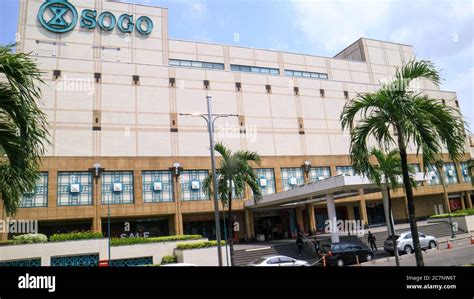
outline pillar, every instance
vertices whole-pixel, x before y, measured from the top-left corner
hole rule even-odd
[[[250,209],[245,209],[245,221],[247,238],[249,239],[253,239],[255,236],[254,226],[254,222],[253,211]]]
[[[335,243],[339,242],[339,235],[337,227],[337,219],[335,205],[334,199],[334,195],[333,194],[330,194],[326,195],[326,196],[328,215],[328,220],[330,221],[331,227],[331,233],[330,231],[331,237],[331,243]]]
[[[364,226],[367,225],[368,225],[368,218],[367,214],[365,198],[363,189],[361,189],[359,190],[360,196],[359,207],[359,211],[362,222]]]
[[[174,176],[175,180],[173,181],[174,183],[173,193],[175,205],[174,224],[174,234],[177,235],[183,235],[184,233],[183,223],[183,219],[181,211],[180,192],[180,180],[178,176]]]
[[[295,208],[296,218],[296,223],[298,227],[298,224],[303,232],[305,231],[303,215],[303,207],[297,207]]]
[[[469,191],[465,193],[466,197],[467,208],[470,209],[472,209],[473,206],[472,205],[471,192]]]
[[[460,193],[460,198],[461,206],[462,210],[466,209],[466,205],[464,199],[463,193]]]
[[[307,203],[306,208],[308,212],[308,217],[309,233],[310,231],[313,235],[315,233],[317,229],[316,226],[316,222],[314,209],[314,205],[312,204],[308,204]]]
[[[100,193],[101,188],[101,184],[100,179],[94,178],[93,181],[93,199],[95,211],[92,225],[94,233],[95,232],[102,232],[102,228],[101,209],[101,191]]]

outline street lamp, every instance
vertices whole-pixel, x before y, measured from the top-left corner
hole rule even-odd
[[[217,245],[219,266],[223,265],[222,259],[221,244],[219,213],[218,196],[217,192],[218,188],[216,173],[215,159],[214,138],[214,125],[217,118],[226,117],[239,116],[234,114],[212,114],[212,108],[211,104],[212,96],[208,95],[206,96],[207,104],[207,114],[203,114],[195,113],[191,114],[187,113],[180,113],[180,116],[185,116],[200,117],[204,119],[207,123],[209,136],[211,156],[212,171],[213,181],[213,185],[214,193],[213,191],[214,207]]]
[[[100,166],[102,165],[98,163],[95,163],[92,168],[89,168],[89,171],[92,173],[95,180],[95,185],[97,190],[98,181],[100,179],[101,175],[101,174],[106,170]],[[110,257],[111,249],[110,226],[110,199],[107,201],[108,209],[107,215],[108,219],[108,253],[109,267],[110,265]]]

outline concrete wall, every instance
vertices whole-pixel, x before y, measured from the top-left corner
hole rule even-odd
[[[208,248],[197,249],[181,250],[175,250],[175,254],[177,257],[178,263],[188,263],[193,264],[199,266],[218,266],[218,260],[217,247],[210,247]],[[226,247],[222,245],[222,258],[224,266],[230,266],[230,252],[228,249],[226,252]],[[229,254],[229,263],[227,263],[227,257]]]

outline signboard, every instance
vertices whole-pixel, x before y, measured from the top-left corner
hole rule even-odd
[[[153,22],[148,16],[139,16],[134,23],[134,15],[122,14],[118,18],[112,13],[107,11],[99,13],[95,10],[85,9],[81,12],[80,19],[77,9],[67,0],[47,0],[40,8],[38,12],[38,20],[41,25],[50,32],[59,33],[65,33],[74,29],[79,21],[80,27],[89,30],[95,30],[97,26],[103,31],[111,31],[117,27],[121,33],[131,33],[135,30],[141,35],[149,35],[153,30]]]

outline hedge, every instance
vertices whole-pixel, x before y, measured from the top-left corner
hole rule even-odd
[[[13,244],[13,240],[3,240],[5,241],[0,241],[0,246],[12,245]]]
[[[42,234],[25,234],[23,235],[15,236],[14,235],[12,244],[23,244],[42,243],[46,243],[48,240],[46,235]]]
[[[466,216],[474,215],[474,208],[472,209],[467,209],[461,210],[451,213],[450,212],[451,217],[455,217]],[[430,219],[445,218],[449,217],[449,213],[445,213],[447,214],[442,214],[434,215],[430,216]]]
[[[178,250],[199,249],[202,248],[206,248],[210,247],[217,246],[217,241],[203,241],[205,242],[188,243],[178,244],[177,247]],[[225,245],[225,241],[221,241],[221,245]]]
[[[102,233],[98,232],[88,231],[84,231],[82,232],[75,232],[71,233],[55,234],[50,236],[50,241],[53,242],[71,241],[76,240],[98,239],[100,239],[104,237]]]
[[[135,238],[112,238],[111,241],[111,246],[121,246],[139,244],[151,243],[168,242],[188,240],[196,240],[204,238],[200,235],[178,235],[176,236],[169,236],[159,237],[145,238],[141,237]]]
[[[174,255],[166,255],[164,256],[163,256],[161,264],[163,265],[164,264],[170,264],[177,263],[177,257]]]

